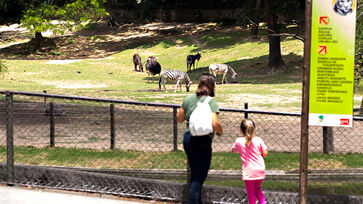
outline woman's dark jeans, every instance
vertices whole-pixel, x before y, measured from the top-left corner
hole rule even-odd
[[[196,204],[201,203],[201,196],[202,186],[207,176],[211,161],[212,151],[211,142],[212,144],[212,139],[208,136],[191,136],[189,131],[184,134],[183,142],[184,148],[187,155],[188,160],[191,168],[191,180],[189,196],[189,204]]]

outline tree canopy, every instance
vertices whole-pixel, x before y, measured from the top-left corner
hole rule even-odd
[[[48,3],[50,2],[45,1],[40,4],[34,4],[30,8],[26,10],[21,20],[22,26],[34,33],[40,33],[51,29],[55,33],[63,33],[68,30],[72,29],[75,26],[79,25],[79,23],[95,19],[108,14],[103,7],[103,3],[107,0],[77,0],[75,1],[66,3],[62,5],[62,4],[55,2]],[[53,20],[57,20],[56,22]]]

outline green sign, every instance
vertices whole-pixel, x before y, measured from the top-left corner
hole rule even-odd
[[[354,76],[355,23],[356,19],[356,0],[312,0],[312,7],[311,47],[310,76],[309,114],[309,125],[332,126],[342,126],[351,127],[353,116],[353,98]]]

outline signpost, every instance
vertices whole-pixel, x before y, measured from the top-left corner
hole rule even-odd
[[[299,175],[299,204],[307,204],[307,200],[308,140],[309,136],[308,125],[333,126],[339,126],[352,127],[353,101],[354,63],[355,18],[356,14],[356,0],[347,1],[331,0],[305,0],[305,30],[304,53],[303,82],[303,90],[301,128],[300,164]]]
[[[326,126],[337,126],[352,127],[353,113],[353,98],[354,76],[354,50],[356,11],[356,0],[342,2],[338,0],[313,0],[312,5],[311,30],[310,78],[309,105],[309,125]]]

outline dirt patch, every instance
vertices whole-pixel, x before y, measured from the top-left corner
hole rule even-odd
[[[313,159],[309,160],[309,169],[322,169],[326,170],[333,169],[346,168],[343,164],[342,162],[338,161],[327,160],[317,159]]]
[[[69,64],[77,62],[80,62],[80,60],[78,59],[74,60],[51,60],[45,64],[57,64],[61,65],[65,64]]]
[[[1,43],[0,57],[8,59],[53,59],[62,60],[90,58],[104,58],[113,54],[118,53],[124,50],[157,40],[176,35],[189,35],[200,32],[217,29],[217,25],[208,23],[202,24],[186,23],[164,23],[156,22],[144,25],[134,24],[125,24],[115,28],[108,27],[106,23],[102,22],[97,24],[96,28],[92,30],[87,30],[71,33],[61,36],[50,33],[42,33],[46,37],[42,42],[42,46],[40,50],[35,50],[35,42],[32,35],[26,30],[22,28],[18,25],[6,26],[1,27],[0,32],[5,41]],[[145,53],[148,55],[157,55],[157,53]]]
[[[251,83],[253,82],[247,81],[240,82],[236,81],[232,81],[232,82],[222,83],[224,84],[246,84]],[[223,82],[216,82],[216,84],[221,85],[223,84],[221,83]]]
[[[46,82],[41,84],[52,85],[53,85],[59,88],[75,89],[82,88],[97,88],[108,87],[107,85],[103,84],[99,84],[81,83],[77,83],[61,82],[54,81],[50,82]]]

